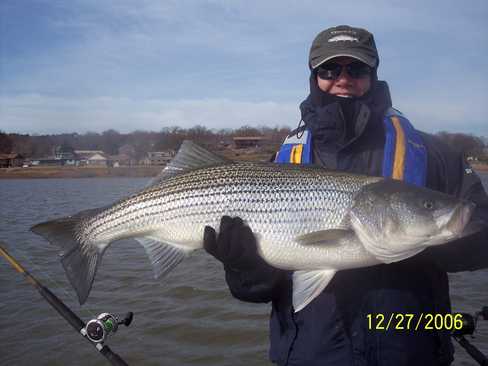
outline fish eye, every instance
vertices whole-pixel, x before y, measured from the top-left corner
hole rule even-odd
[[[429,209],[427,210],[432,210],[434,207],[434,203],[431,201],[424,201],[423,204],[424,208]]]

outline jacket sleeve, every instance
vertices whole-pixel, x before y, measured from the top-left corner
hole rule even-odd
[[[480,269],[488,268],[488,197],[478,176],[465,160],[462,153],[453,151],[440,141],[430,135],[426,135],[425,140],[429,152],[427,185],[431,188],[469,200],[476,204],[474,213],[461,238],[444,245],[427,248],[422,254],[434,262],[447,272],[471,271]]]

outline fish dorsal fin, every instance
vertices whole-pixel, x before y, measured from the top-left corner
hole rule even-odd
[[[149,182],[148,186],[152,186],[157,184],[170,177],[195,169],[220,164],[229,163],[230,161],[209,151],[189,140],[184,140],[175,156],[160,173]]]
[[[304,245],[330,245],[335,244],[345,238],[349,236],[354,235],[353,231],[347,229],[335,228],[337,229],[332,229],[317,231],[298,236],[295,239],[299,244]]]

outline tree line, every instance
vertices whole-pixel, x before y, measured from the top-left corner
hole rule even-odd
[[[233,137],[240,136],[263,136],[271,143],[265,147],[271,150],[275,149],[289,133],[290,129],[286,127],[279,127],[271,128],[265,127],[257,128],[246,126],[236,129],[211,130],[203,126],[196,126],[188,129],[173,127],[163,128],[160,132],[146,131],[136,131],[129,133],[120,133],[112,128],[101,133],[89,132],[82,134],[75,133],[51,135],[36,135],[8,134],[0,131],[0,153],[18,153],[27,158],[36,158],[52,156],[56,146],[67,146],[76,150],[101,150],[110,155],[117,155],[124,146],[129,148],[124,150],[124,154],[129,152],[136,159],[141,159],[150,151],[159,151],[176,150],[184,139],[189,139],[214,150],[220,147],[232,144]],[[483,139],[474,135],[442,131],[435,134],[454,150],[463,152],[467,156],[473,156],[481,160],[488,160],[488,158],[484,152],[487,147]]]
[[[39,158],[53,156],[55,148],[59,146],[69,147],[75,150],[101,150],[110,155],[116,155],[122,152],[138,160],[146,156],[147,152],[154,151],[161,151],[176,150],[183,140],[189,139],[209,148],[214,149],[232,144],[234,136],[263,136],[270,142],[269,148],[276,147],[289,134],[290,129],[286,127],[280,127],[270,128],[266,127],[256,128],[248,126],[244,126],[237,129],[230,129],[212,130],[202,126],[196,126],[188,129],[173,127],[163,128],[160,132],[148,131],[136,131],[129,133],[120,133],[112,128],[101,133],[89,132],[82,134],[74,133],[50,135],[35,135],[8,133],[0,131],[0,153],[18,153],[27,158]]]

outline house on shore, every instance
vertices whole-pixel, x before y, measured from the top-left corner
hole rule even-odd
[[[136,161],[129,156],[125,154],[119,154],[117,155],[110,155],[109,158],[109,165],[115,167],[127,166],[131,166],[136,165]]]
[[[82,166],[99,167],[105,167],[109,166],[109,159],[107,155],[103,151],[99,150],[75,150],[75,155],[77,156],[78,164],[76,164]]]
[[[54,155],[55,159],[64,160],[75,160],[76,156],[75,151],[71,146],[67,145],[60,145],[55,147],[54,151]]]
[[[263,136],[236,136],[238,137],[233,137],[233,141],[236,149],[247,148],[254,148],[262,146],[269,141],[268,140],[267,138]]]
[[[0,154],[0,168],[1,168],[22,167],[24,159],[24,157],[20,154],[14,153],[10,153],[8,154]]]
[[[54,156],[33,159],[29,162],[33,166],[77,166],[100,167],[104,167],[111,166],[112,164],[110,157],[101,150],[74,150],[70,148],[62,147],[56,147],[54,150]]]
[[[41,158],[37,159],[32,159],[30,163],[30,165],[35,166],[61,166],[65,165],[65,161],[63,159],[49,158]]]
[[[174,156],[175,155],[173,151],[155,151],[153,152],[148,152],[146,158],[141,162],[145,165],[150,165],[163,166],[167,164]]]

